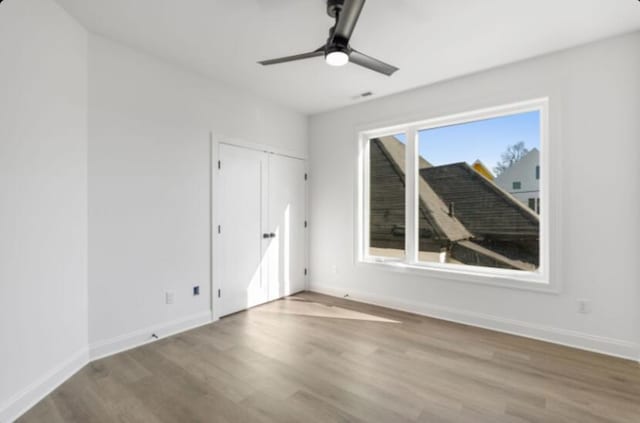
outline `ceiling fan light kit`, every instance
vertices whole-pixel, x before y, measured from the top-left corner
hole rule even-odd
[[[351,47],[349,43],[350,39],[363,7],[366,0],[327,0],[327,14],[335,20],[335,25],[329,29],[329,36],[325,44],[319,48],[311,52],[257,62],[265,66],[317,57],[324,56],[326,63],[332,66],[343,66],[350,62],[390,77],[398,68],[359,52]]]
[[[325,62],[331,66],[342,66],[346,65],[349,61],[349,56],[346,52],[342,50],[337,49],[326,53],[325,58]]]

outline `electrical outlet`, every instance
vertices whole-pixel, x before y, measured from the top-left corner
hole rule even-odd
[[[331,270],[332,274],[336,274],[338,273],[338,269],[336,264],[334,264],[333,266],[332,264]]]
[[[200,287],[198,286],[194,286],[193,289],[193,296],[199,296],[200,294]]]
[[[165,291],[165,303],[168,304],[174,304],[175,298],[175,292],[173,291]]]
[[[592,307],[591,300],[585,299],[579,299],[578,302],[578,312],[582,314],[587,314],[591,313],[592,309]]]

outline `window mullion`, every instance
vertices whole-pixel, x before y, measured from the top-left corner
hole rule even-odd
[[[419,248],[418,233],[418,206],[419,201],[417,172],[418,174],[418,142],[417,137],[418,133],[416,127],[409,127],[406,134],[407,140],[405,155],[405,220],[405,236],[406,262],[412,264],[418,262],[418,252]]]

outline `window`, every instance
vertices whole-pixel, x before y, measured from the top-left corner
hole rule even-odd
[[[538,164],[535,169],[535,179],[538,180],[540,179],[540,167]]]
[[[547,280],[545,250],[543,246],[541,219],[538,214],[540,188],[536,187],[536,197],[531,197],[531,191],[511,192],[522,189],[522,183],[535,167],[539,176],[540,160],[545,131],[546,99],[521,104],[369,131],[361,133],[361,161],[359,222],[358,257],[363,262],[388,264],[397,269],[449,271],[455,273],[486,275],[540,282]],[[523,179],[513,181],[520,174]]]

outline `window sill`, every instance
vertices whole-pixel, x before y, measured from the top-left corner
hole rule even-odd
[[[358,261],[356,265],[411,275],[448,280],[456,282],[476,284],[553,294],[559,294],[559,287],[549,282],[549,278],[538,272],[532,272],[523,275],[518,271],[479,268],[471,266],[475,270],[465,270],[453,268],[449,265],[433,264],[411,264],[397,260],[389,259],[367,258]]]

